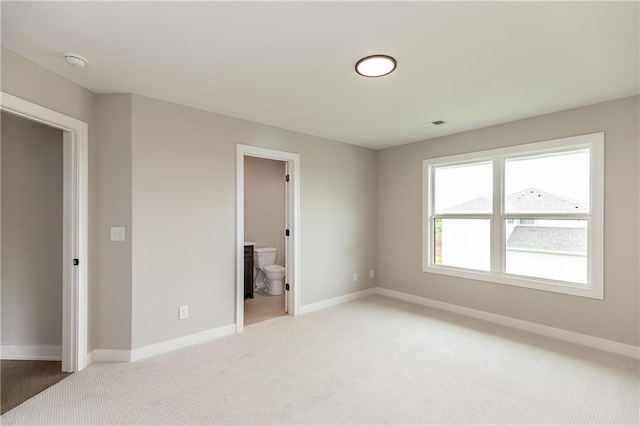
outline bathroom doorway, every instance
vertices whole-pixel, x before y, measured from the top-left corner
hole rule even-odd
[[[245,246],[245,277],[244,324],[249,325],[287,314],[284,283],[285,279],[286,254],[285,250],[286,228],[286,161],[249,156],[244,156],[244,224]]]
[[[241,332],[244,326],[286,314],[295,316],[298,312],[299,298],[299,155],[291,153],[243,145],[237,145],[237,266],[236,331]]]

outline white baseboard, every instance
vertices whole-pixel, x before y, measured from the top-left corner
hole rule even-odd
[[[229,325],[177,338],[162,342],[131,350],[120,350],[96,349],[88,354],[88,364],[95,362],[130,362],[150,357],[219,338],[236,333],[236,324],[229,324]],[[315,311],[350,301],[364,297],[376,294],[376,288],[371,288],[365,290],[349,294],[307,305],[301,306],[300,313],[303,314]]]
[[[470,317],[574,343],[634,358],[640,359],[640,347],[573,332],[474,309],[409,294],[377,287],[364,290],[306,305],[300,306],[300,314],[305,314],[376,294],[459,314]],[[236,330],[235,323],[220,327],[131,350],[113,350],[97,349],[88,354],[88,364],[98,361],[111,362],[131,362],[234,334]],[[61,347],[57,347],[57,358],[8,358],[4,354],[15,354],[15,350],[10,349],[7,353],[5,348],[15,348],[15,346],[8,346],[2,345],[2,359],[61,359]]]
[[[333,298],[310,304],[304,305],[300,307],[300,314],[305,314],[309,313],[354,300],[365,297],[373,295],[377,293],[377,287],[368,289]]]
[[[202,343],[235,333],[235,323],[229,325],[220,327],[154,344],[140,348],[131,350],[122,350],[96,349],[88,354],[88,364],[95,362],[130,362],[169,352],[196,344]]]
[[[635,346],[578,333],[513,318],[448,303],[378,287],[376,292],[381,295],[455,313],[474,318],[554,338],[634,358],[640,359],[640,347]]]
[[[228,325],[181,337],[135,349],[132,350],[130,360],[134,361],[165,353],[193,345],[216,339],[236,333],[236,324],[230,324]]]
[[[0,358],[4,360],[36,360],[61,361],[62,357],[62,350],[61,345],[0,345]]]
[[[87,366],[94,362],[131,362],[131,350],[120,350],[100,349],[96,349],[88,354],[87,361],[88,359]]]

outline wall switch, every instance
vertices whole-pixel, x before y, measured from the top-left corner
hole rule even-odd
[[[111,241],[125,241],[125,228],[123,227],[111,227],[110,229],[110,233]]]
[[[359,274],[355,273],[353,275],[353,280],[354,282],[358,280],[358,275]]]
[[[374,271],[372,268],[370,271],[370,278],[374,278]]]
[[[189,314],[188,311],[188,305],[183,306],[179,307],[179,320],[187,319]]]

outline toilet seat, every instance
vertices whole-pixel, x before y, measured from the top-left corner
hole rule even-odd
[[[269,265],[264,267],[264,270],[270,272],[276,273],[280,272],[284,272],[286,268],[280,265]]]

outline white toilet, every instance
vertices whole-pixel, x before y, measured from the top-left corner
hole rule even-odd
[[[276,264],[277,249],[272,247],[266,247],[262,248],[254,248],[254,265],[256,269],[263,272],[264,276],[264,281],[266,288],[266,292],[271,295],[281,295],[284,291],[284,285],[285,267]]]

